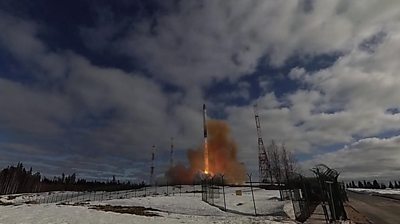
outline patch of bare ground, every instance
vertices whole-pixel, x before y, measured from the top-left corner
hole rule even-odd
[[[345,204],[344,207],[349,220],[352,222],[350,223],[359,224],[372,224],[372,222],[368,220],[368,218],[364,215],[362,214],[353,207],[348,204]]]
[[[26,201],[25,204],[40,204],[36,201],[32,200],[28,201]]]
[[[119,213],[126,214],[132,214],[144,216],[161,216],[158,214],[150,211],[161,211],[156,209],[143,207],[141,206],[121,206],[103,205],[97,205],[89,207],[89,209],[93,209],[102,211]]]
[[[61,205],[76,206],[85,206],[91,204],[88,202],[85,201],[81,202],[74,202],[76,203],[68,202],[63,202],[57,203],[57,205]]]
[[[7,198],[8,200],[12,200],[18,197],[18,196],[22,196],[20,195],[11,195],[7,196]]]
[[[14,204],[10,202],[6,202],[0,201],[0,206],[7,206],[12,205]]]

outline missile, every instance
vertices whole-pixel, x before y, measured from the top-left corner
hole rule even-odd
[[[207,126],[206,121],[207,123],[206,118],[207,118],[206,111],[206,106],[207,105],[203,104],[203,121],[204,137],[206,140],[207,136]]]
[[[204,173],[208,175],[209,173],[209,164],[208,151],[207,134],[207,124],[206,117],[207,119],[206,112],[206,107],[204,103],[203,106],[203,120],[204,138]]]

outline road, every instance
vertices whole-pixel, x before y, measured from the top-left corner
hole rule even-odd
[[[396,200],[367,194],[357,193],[352,192],[348,190],[349,203],[356,209],[367,217],[371,221],[375,224],[400,224],[400,200]]]

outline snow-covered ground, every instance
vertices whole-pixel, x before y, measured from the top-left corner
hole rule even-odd
[[[0,224],[25,223],[140,223],[296,223],[288,217],[293,217],[293,207],[290,201],[278,201],[279,191],[267,191],[259,188],[255,188],[255,195],[257,211],[258,214],[282,214],[279,216],[256,216],[237,214],[242,213],[254,214],[254,209],[250,191],[245,188],[240,188],[226,187],[225,191],[226,195],[226,202],[228,210],[236,211],[238,212],[226,212],[201,200],[201,193],[194,193],[193,190],[199,191],[202,187],[198,186],[183,186],[182,189],[176,188],[172,196],[170,187],[166,196],[167,188],[163,187],[150,191],[146,189],[147,196],[151,192],[153,195],[145,197],[130,197],[123,199],[114,198],[110,200],[95,201],[91,200],[89,204],[77,206],[67,205],[59,205],[55,203],[37,204],[24,204],[4,206],[0,206]],[[87,208],[97,205],[128,206],[142,206],[159,210],[155,212],[161,216],[152,217],[101,211]],[[24,194],[6,202],[20,202],[22,199],[28,201],[37,197],[41,198],[50,195],[47,193],[39,194]],[[222,196],[214,201],[219,207],[223,200]],[[238,197],[235,193],[236,190],[242,190],[243,195]],[[118,194],[120,195],[129,196],[129,190]],[[69,192],[56,192],[65,195]],[[1,200],[8,198],[3,196]],[[285,212],[290,214],[285,216]]]
[[[53,204],[47,204],[43,205],[31,205],[9,206],[0,206],[0,224],[12,224],[33,223],[38,224],[57,223],[64,224],[68,223],[81,224],[107,224],[116,223],[120,224],[137,223],[137,224],[156,223],[172,224],[179,223],[234,223],[296,223],[291,221],[274,221],[272,217],[255,217],[235,215],[211,215],[207,216],[195,215],[186,215],[171,213],[160,213],[161,217],[149,217],[134,215],[99,211],[80,206],[60,206]]]
[[[225,190],[225,201],[227,209],[228,210],[251,215],[255,213],[252,197],[251,191],[249,187],[226,187]],[[283,206],[288,202],[277,200],[280,198],[279,191],[275,190],[266,190],[258,188],[254,188],[254,193],[256,209],[257,214],[268,215],[283,212]],[[222,191],[218,198],[214,199],[213,203],[221,207],[224,207],[224,200]],[[242,191],[242,195],[240,197],[234,193],[238,190]]]
[[[355,188],[348,188],[348,190],[356,192],[365,193],[369,193],[386,194],[391,194],[400,195],[400,189],[388,189],[390,188],[384,189],[371,189]]]

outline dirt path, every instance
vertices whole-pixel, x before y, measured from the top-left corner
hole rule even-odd
[[[349,203],[356,209],[360,212],[367,216],[369,220],[376,224],[400,224],[400,201],[382,197],[369,195],[370,194],[355,193],[348,190]]]

